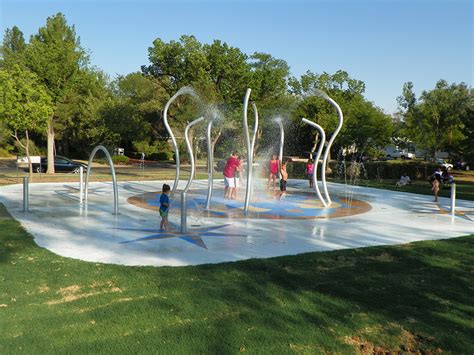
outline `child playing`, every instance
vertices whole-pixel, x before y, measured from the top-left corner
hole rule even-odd
[[[400,179],[396,184],[397,187],[405,186],[411,184],[411,180],[409,176],[408,176],[406,172],[400,177]]]
[[[279,162],[276,155],[274,153],[269,163],[269,172],[268,187],[270,190],[271,186],[271,182],[273,179],[273,187],[274,193],[276,190],[276,179],[278,171],[278,168]]]
[[[280,191],[279,195],[278,197],[281,201],[286,193],[287,184],[288,176],[287,169],[286,171],[287,162],[285,162],[281,164],[280,171],[281,176],[280,183]]]
[[[440,189],[441,179],[440,175],[436,174],[434,174],[430,179],[430,181],[432,185],[432,191],[434,195],[434,202],[438,202],[438,194]]]
[[[168,217],[169,205],[169,200],[170,186],[166,184],[163,184],[162,191],[162,193],[160,197],[160,205],[159,212],[162,219],[160,224],[160,228],[165,231],[169,229]]]
[[[306,166],[307,175],[309,182],[310,187],[311,189],[314,185],[313,175],[314,171],[314,164],[312,158],[308,159]]]

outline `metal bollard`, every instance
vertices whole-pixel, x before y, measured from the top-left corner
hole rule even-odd
[[[456,185],[457,184],[453,183],[451,185],[451,215],[454,219],[455,215],[455,208],[456,190]]]
[[[23,177],[23,212],[28,212],[29,208],[29,177]]]
[[[81,205],[83,202],[83,168],[84,167],[80,166],[79,171],[80,176],[79,189],[79,195],[80,193],[79,199]]]
[[[181,195],[181,233],[185,233],[187,228],[187,211],[186,204],[187,196],[186,192],[182,192]]]

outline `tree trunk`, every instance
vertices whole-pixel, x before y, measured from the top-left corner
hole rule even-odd
[[[47,166],[47,173],[49,174],[53,174],[55,173],[54,164],[54,132],[53,121],[53,117],[51,117],[48,122],[47,131],[47,161],[48,159]]]
[[[26,138],[26,146],[22,144],[18,136],[18,135],[16,130],[14,134],[11,134],[15,139],[21,148],[25,149],[25,153],[27,157],[29,170],[29,177],[30,181],[33,181],[33,172],[31,158],[29,152],[29,137],[28,130],[25,130]]]
[[[31,159],[29,151],[29,137],[28,130],[25,130],[26,140],[26,145],[25,150],[27,157],[29,168],[29,179],[31,183],[33,180],[33,171]]]
[[[313,145],[310,152],[309,157],[310,159],[314,158],[312,156],[317,147],[319,138],[319,133],[316,133],[314,140]]]
[[[215,146],[220,137],[222,133],[222,129],[219,129],[217,134],[214,138],[213,140],[211,137],[211,151],[214,156]],[[206,167],[208,170],[208,164],[206,161]]]

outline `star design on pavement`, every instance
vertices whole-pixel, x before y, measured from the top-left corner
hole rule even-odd
[[[116,228],[120,230],[148,232],[153,234],[147,236],[132,240],[120,242],[120,244],[161,239],[178,238],[198,246],[205,249],[208,249],[202,238],[207,236],[216,237],[247,237],[250,235],[244,234],[239,234],[219,232],[212,232],[217,230],[231,225],[229,224],[219,226],[190,229],[183,233],[179,232],[179,226],[173,225],[174,231],[163,231],[159,229],[147,228],[140,229],[126,228]]]

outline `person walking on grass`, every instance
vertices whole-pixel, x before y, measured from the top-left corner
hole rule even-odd
[[[269,170],[268,189],[272,188],[271,187],[271,181],[273,181],[273,187],[274,193],[276,190],[276,180],[278,172],[279,161],[276,154],[273,154],[271,159],[269,162]]]
[[[162,189],[162,193],[160,197],[160,204],[159,213],[162,219],[160,224],[160,228],[165,231],[169,230],[168,214],[170,205],[169,200],[170,186],[166,184],[163,184]]]

